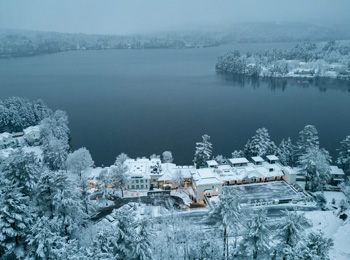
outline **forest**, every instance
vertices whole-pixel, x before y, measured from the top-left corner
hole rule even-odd
[[[97,221],[93,218],[103,205],[97,203],[93,192],[82,172],[95,164],[88,150],[83,147],[73,152],[69,145],[70,133],[67,114],[61,110],[52,112],[42,100],[35,101],[14,97],[0,102],[0,111],[2,122],[8,131],[18,131],[28,126],[39,125],[41,130],[41,156],[33,152],[28,152],[22,147],[12,149],[6,157],[0,157],[0,259],[157,259],[294,259],[330,259],[328,255],[333,245],[333,240],[324,236],[323,231],[310,231],[311,223],[305,216],[296,210],[284,211],[281,219],[270,218],[265,210],[261,208],[253,209],[241,206],[239,192],[224,186],[219,202],[206,216],[199,220],[181,214],[170,202],[162,209],[164,214],[157,217],[151,215],[156,205],[145,205],[140,202],[128,204],[113,210],[110,216],[114,221]],[[278,147],[274,144],[265,128],[258,129],[255,135],[248,142],[243,151],[234,151],[232,157],[262,155],[269,153],[274,153],[281,157],[281,161],[287,165],[299,164],[307,171],[310,191],[318,191],[327,178],[330,159],[328,152],[319,147],[318,133],[314,126],[306,126],[300,133],[300,137],[295,146],[288,137]],[[105,171],[101,172],[97,188],[102,204],[110,197],[113,189],[118,189],[127,182],[125,162],[125,155],[121,154],[116,159],[114,172],[111,176]],[[348,172],[350,165],[350,135],[342,142],[337,163]],[[208,135],[205,140],[207,144],[198,146],[206,149],[197,149],[194,159],[200,162],[211,152]],[[350,191],[348,192],[348,199],[340,210],[344,213],[349,206]],[[224,156],[216,156],[217,161],[224,160]],[[164,156],[168,161],[171,155],[167,152]]]
[[[237,51],[230,52],[223,55],[219,56],[216,65],[216,70],[219,72],[256,77],[302,77],[311,78],[315,77],[336,78],[350,80],[350,43],[346,42],[339,42],[333,40],[326,43],[311,43],[297,44],[294,48],[287,50],[276,49],[264,51],[241,53]]]

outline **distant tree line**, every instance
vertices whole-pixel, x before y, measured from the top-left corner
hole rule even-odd
[[[276,77],[295,76],[304,76],[331,77],[337,78],[350,79],[350,44],[333,41],[330,41],[325,44],[306,43],[302,44],[297,44],[294,48],[287,50],[275,49],[266,51],[248,52],[243,54],[239,51],[229,52],[223,55],[219,56],[216,65],[216,69],[221,72],[258,77]],[[293,74],[289,74],[291,71]]]

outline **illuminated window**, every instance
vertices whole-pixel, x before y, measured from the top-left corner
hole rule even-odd
[[[218,192],[218,188],[216,188],[216,192]]]

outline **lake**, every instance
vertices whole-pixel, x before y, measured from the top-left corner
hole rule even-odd
[[[60,109],[66,111],[69,117],[73,149],[84,146],[89,149],[97,165],[111,165],[119,153],[126,152],[130,157],[149,156],[154,153],[159,154],[166,150],[172,151],[176,164],[191,164],[196,142],[201,140],[203,134],[211,135],[215,155],[222,154],[229,157],[233,150],[242,149],[247,141],[255,132],[257,128],[264,127],[268,129],[273,140],[278,144],[282,138],[290,136],[294,142],[300,130],[307,124],[314,124],[319,132],[321,145],[330,151],[334,159],[340,141],[350,134],[350,83],[334,80],[297,80],[293,79],[275,80],[262,79],[258,80],[216,74],[215,65],[218,55],[230,50],[251,51],[265,49],[294,47],[295,43],[254,43],[252,44],[234,44],[210,48],[186,49],[114,50],[65,52],[41,56],[0,60],[0,99],[16,96],[27,97],[31,99],[42,99],[53,109]]]

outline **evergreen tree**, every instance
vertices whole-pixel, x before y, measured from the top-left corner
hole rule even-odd
[[[337,158],[337,163],[341,165],[343,170],[346,171],[350,171],[350,135],[346,137],[345,140],[341,141],[341,146],[339,150],[338,148],[339,153],[338,160]]]
[[[28,231],[32,216],[31,216],[28,205],[28,197],[24,196],[20,187],[5,178],[1,174],[0,183],[0,254],[0,258],[7,259],[18,259],[23,256],[24,250],[25,252],[24,244]]]
[[[285,140],[286,139],[283,139],[278,147],[277,152],[278,157],[280,160],[284,165],[293,166],[294,162],[294,147],[290,138],[289,137]]]
[[[279,242],[277,250],[284,258],[289,255],[289,252],[293,252],[293,248],[294,248],[298,245],[299,241],[303,239],[303,232],[307,223],[307,219],[303,215],[299,214],[295,211],[284,210],[283,212],[285,216],[280,224],[278,229],[277,238]]]
[[[318,231],[320,232],[311,232],[306,239],[305,243],[300,243],[299,246],[298,252],[294,252],[297,257],[295,257],[296,259],[305,260],[329,260],[329,252],[333,245],[333,240],[329,238],[325,238],[322,232]]]
[[[41,169],[41,164],[34,153],[27,153],[21,148],[15,150],[10,153],[2,170],[3,174],[3,178],[8,179],[13,185],[17,185],[18,187],[22,187],[22,193],[27,196],[32,197],[34,196],[34,190],[37,182],[40,175]]]
[[[65,163],[67,159],[69,149],[69,145],[67,144],[65,140],[61,140],[53,137],[51,139],[46,142],[43,143],[42,147],[43,153],[43,157],[44,161],[51,170],[55,170],[64,169],[65,167]]]
[[[151,239],[153,238],[153,234],[150,232],[150,228],[149,221],[144,218],[139,220],[136,220],[135,224],[136,230],[136,235],[134,240],[132,240],[132,246],[131,246],[133,250],[132,255],[134,255],[137,260],[148,260],[154,259],[152,255],[152,249],[151,251],[152,244]]]
[[[242,241],[240,241],[241,250],[240,251],[242,254],[247,253],[251,259],[260,259],[258,258],[264,259],[269,256],[270,247],[269,243],[270,239],[270,231],[267,225],[267,220],[266,211],[262,209],[257,210],[259,211],[253,213],[247,220],[245,224],[246,232],[243,234]]]
[[[301,167],[302,172],[306,173],[306,182],[305,187],[313,192],[322,190],[323,187],[331,177],[330,172],[330,165],[331,159],[328,152],[325,149],[316,147],[311,147],[300,157],[298,162]]]
[[[206,135],[206,134],[202,136],[202,142],[197,142],[196,145],[196,149],[194,158],[193,162],[194,162],[197,168],[201,167],[206,165],[206,161],[210,159],[212,154],[212,144],[210,141],[210,136]]]
[[[31,228],[31,232],[27,239],[28,245],[28,252],[27,257],[30,259],[40,259],[44,260],[49,259],[62,259],[62,255],[65,253],[66,241],[67,237],[61,236],[60,231],[61,226],[60,221],[57,217],[50,219],[44,216],[37,219],[34,224]]]
[[[261,156],[265,156],[271,154],[275,154],[277,149],[276,146],[273,141],[271,141],[268,131],[266,128],[259,128],[256,132],[256,133],[252,138],[252,139],[248,141],[247,145],[245,146],[245,150],[244,152],[246,156],[246,157]]]
[[[235,237],[239,228],[240,220],[240,196],[238,192],[234,189],[232,187],[224,186],[222,192],[220,196],[220,200],[217,206],[210,212],[209,217],[215,219],[221,223],[223,230],[224,247],[224,251],[223,256],[227,258],[230,255],[229,250],[229,242],[228,244],[229,231],[232,231]],[[236,245],[236,238],[235,243]]]
[[[306,125],[302,131],[300,131],[298,140],[296,143],[296,151],[295,151],[297,159],[298,160],[300,156],[301,156],[306,153],[307,150],[311,148],[318,148],[319,146],[319,141],[318,132],[314,125]]]
[[[53,172],[47,170],[42,175],[39,181],[37,199],[39,204],[42,209],[42,215],[53,219],[55,216],[60,222],[60,229],[62,233],[61,235],[69,238],[72,238],[74,232],[86,222],[86,216],[83,203],[80,199],[79,190],[73,186],[71,182],[68,179],[67,173],[63,171]]]

